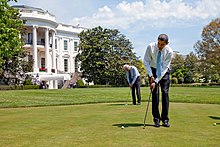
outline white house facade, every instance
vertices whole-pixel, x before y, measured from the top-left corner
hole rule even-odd
[[[57,23],[55,16],[47,11],[37,8],[21,5],[17,5],[12,7],[19,9],[21,15],[21,19],[26,21],[25,26],[26,29],[24,34],[21,36],[25,43],[24,47],[27,51],[27,55],[26,60],[33,60],[34,61],[32,73],[39,76],[39,81],[46,81],[50,89],[57,89],[59,80],[64,80],[62,81],[70,80],[73,74],[78,71],[78,65],[76,60],[76,56],[78,53],[78,49],[79,39],[78,34],[85,29],[81,27],[63,24],[61,23]]]

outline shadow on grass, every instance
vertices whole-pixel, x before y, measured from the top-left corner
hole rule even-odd
[[[122,123],[118,124],[114,124],[111,126],[115,126],[121,128],[123,125],[126,129],[126,127],[139,127],[144,126],[144,124],[136,123]],[[155,126],[151,124],[150,124],[146,124],[146,126]]]
[[[118,104],[108,104],[111,106],[122,106],[131,105],[133,104],[120,103],[116,103]]]
[[[220,117],[213,116],[209,116],[209,118],[216,120],[220,120]],[[220,125],[219,121],[218,123],[214,123],[217,125]]]
[[[212,116],[208,116],[213,119],[220,120],[220,117]]]

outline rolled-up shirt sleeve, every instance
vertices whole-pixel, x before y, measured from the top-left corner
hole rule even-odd
[[[146,68],[146,70],[148,74],[150,77],[154,75],[153,74],[151,68],[151,63],[152,59],[151,54],[151,47],[149,44],[148,46],[145,53],[143,63],[144,61],[144,65]]]

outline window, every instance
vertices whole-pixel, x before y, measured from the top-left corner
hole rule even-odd
[[[77,51],[78,46],[78,42],[75,41],[74,44],[74,51]]]
[[[45,39],[41,39],[40,45],[45,45]]]
[[[28,33],[28,40],[27,44],[32,44],[33,34],[32,33]]]
[[[64,59],[64,71],[67,72],[68,72],[68,59]]]
[[[41,58],[41,68],[45,68],[45,58]]]
[[[68,44],[67,40],[64,40],[64,50],[67,50],[68,48]]]
[[[75,64],[74,62],[75,66],[74,64],[75,70],[75,72],[78,72],[78,64],[76,58],[75,60]]]
[[[57,49],[57,39],[55,39],[55,49]]]
[[[29,62],[33,60],[33,56],[32,55],[28,55],[28,60]]]

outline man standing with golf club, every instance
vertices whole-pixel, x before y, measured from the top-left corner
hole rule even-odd
[[[144,60],[144,64],[146,68],[148,75],[149,75],[150,89],[152,93],[152,113],[155,127],[160,127],[160,121],[162,121],[164,127],[170,127],[168,114],[169,106],[169,95],[168,95],[170,84],[170,67],[173,51],[169,45],[168,47],[168,36],[165,34],[160,34],[158,37],[157,42],[151,43],[148,46],[145,53]],[[162,98],[162,112],[160,116],[159,107],[159,85],[161,86]]]
[[[137,101],[138,103],[137,104],[140,105],[141,103],[141,99],[140,86],[141,84],[140,75],[136,67],[134,66],[130,66],[127,64],[126,63],[123,67],[124,71],[125,70],[128,83],[129,83],[130,88],[132,91],[133,106],[134,105],[136,105],[136,102],[135,90],[136,88]]]

